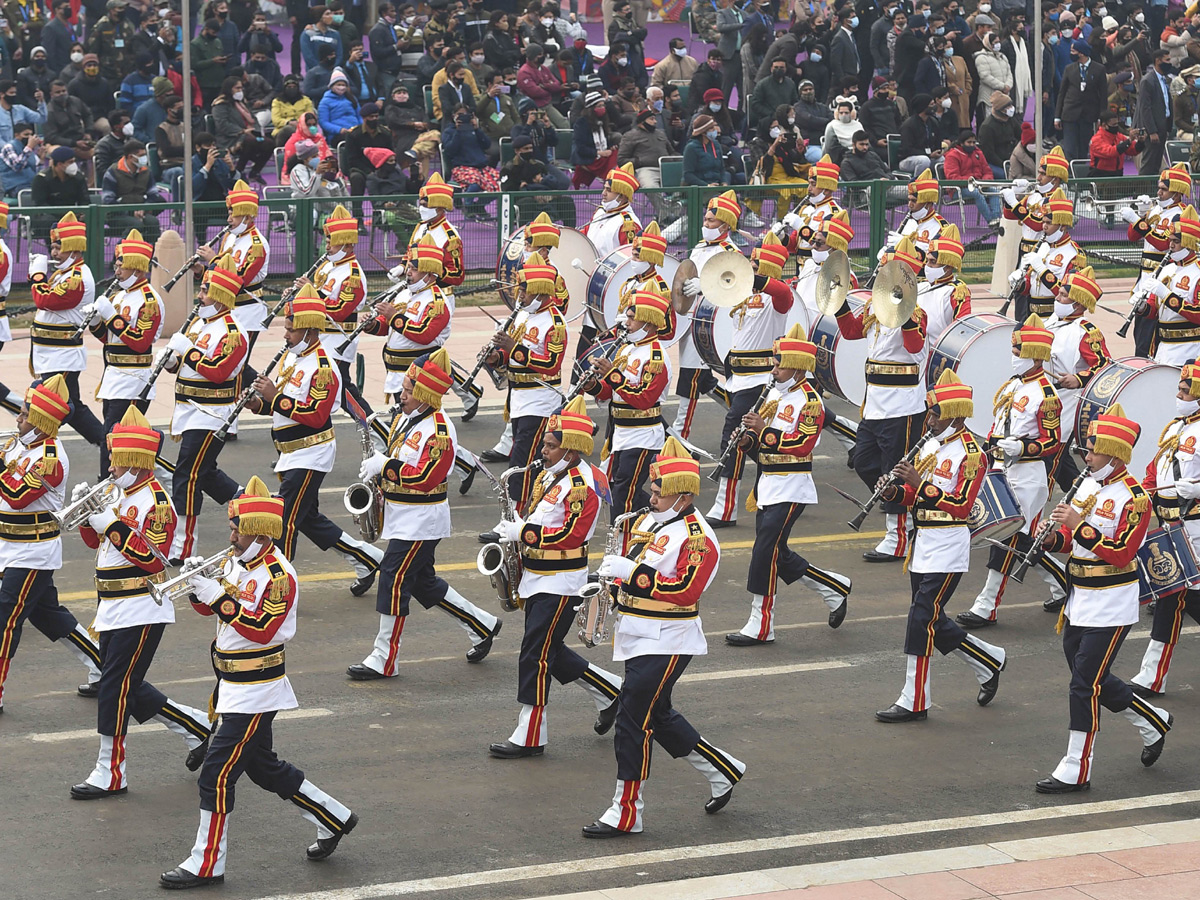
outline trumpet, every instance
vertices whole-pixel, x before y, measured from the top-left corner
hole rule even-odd
[[[218,431],[214,434],[214,438],[223,443],[241,411],[246,407],[252,398],[258,396],[257,392],[252,386],[244,389],[241,395],[226,417]],[[272,359],[265,368],[258,374],[262,377],[268,377],[284,356],[291,348],[285,344]]]
[[[59,524],[60,528],[66,530],[74,530],[86,522],[90,516],[101,510],[113,497],[118,488],[111,477],[90,488],[82,497],[57,511],[52,511],[51,514]]]
[[[230,547],[208,558],[195,567],[187,569],[180,574],[160,584],[147,583],[147,589],[153,600],[159,605],[168,602],[174,605],[175,600],[184,598],[195,592],[191,583],[193,578],[199,577],[214,578],[218,577],[223,573],[226,563],[233,558],[236,548]]]
[[[183,265],[165,284],[163,288],[164,292],[171,290],[191,267],[200,261],[200,256],[198,251],[183,264]],[[213,238],[201,246],[212,247],[214,243],[219,243],[231,231],[232,225],[227,225]]]
[[[725,449],[717,463],[717,467],[708,474],[709,479],[718,483],[721,477],[720,473],[728,460],[736,451],[739,444],[747,432],[746,426],[740,422],[731,433]],[[772,379],[765,385],[758,399],[750,412],[756,414],[760,413],[771,399],[778,399],[778,394],[775,378]],[[773,392],[776,396],[772,397]]]
[[[578,608],[577,621],[579,628],[578,637],[586,647],[591,648],[608,641],[610,634],[607,620],[613,610],[612,579],[603,577],[596,583],[588,583],[581,595],[583,602]],[[626,521],[639,518],[649,512],[649,506],[634,511],[618,515],[613,521],[606,543],[605,555],[618,555],[624,533],[623,525]]]
[[[504,611],[513,611],[523,608],[524,602],[520,597],[518,591],[523,572],[523,567],[518,548],[510,542],[488,543],[479,552],[477,558],[477,571],[488,576]],[[497,496],[503,521],[515,521],[517,517],[515,506],[507,491],[508,479],[527,470],[534,472],[540,471],[543,464],[541,460],[536,460],[531,465],[506,469],[496,480],[485,466],[479,467],[493,483]]]
[[[374,543],[379,534],[383,520],[383,496],[378,477],[370,483],[356,482],[346,488],[343,499],[345,509],[350,513],[355,524],[359,526],[361,538],[368,543]],[[374,448],[369,427],[365,424],[355,421],[360,433],[363,461],[374,455]]]

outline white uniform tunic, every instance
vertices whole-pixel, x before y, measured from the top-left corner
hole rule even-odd
[[[899,233],[903,236],[908,237],[923,256],[928,255],[930,243],[939,236],[948,223],[931,208],[921,219],[910,215],[903,220]]]
[[[1054,384],[1068,376],[1093,371],[1102,363],[1101,352],[1107,357],[1099,330],[1090,329],[1081,316],[1062,320],[1056,315],[1045,321],[1045,327],[1053,333],[1051,358],[1044,363],[1044,371]],[[1062,406],[1062,419],[1069,429],[1073,429],[1083,388],[1056,387]]]
[[[0,342],[8,343],[12,339],[9,321],[5,307],[6,300],[11,290],[13,265],[14,261],[12,253],[5,241],[0,238]]]
[[[265,280],[269,265],[270,247],[255,227],[251,226],[241,235],[228,234],[222,239],[219,255],[230,254],[237,271],[245,279],[242,288],[239,292],[233,314],[242,330],[247,334],[264,330],[264,322],[268,313],[265,301],[252,293],[260,288]]]
[[[1155,499],[1173,506],[1181,506],[1175,486],[1175,463],[1179,465],[1179,478],[1186,480],[1200,480],[1200,456],[1197,451],[1200,440],[1200,414],[1194,414],[1186,419],[1175,419],[1170,422],[1160,439],[1160,448],[1169,443],[1175,445],[1173,449],[1158,454],[1148,467],[1148,473],[1153,475]],[[1194,550],[1200,557],[1200,518],[1193,511],[1183,521]],[[1194,507],[1198,505],[1195,501],[1181,501]]]
[[[566,335],[565,320],[557,308],[551,305],[547,308],[530,313],[522,325],[515,325],[519,337],[508,361],[508,377],[511,389],[509,404],[510,420],[526,416],[548,417],[558,411],[563,404],[559,392],[536,383],[542,381],[555,386],[561,384],[561,369],[565,348]]]
[[[296,469],[324,472],[331,472],[336,454],[336,437],[329,419],[341,406],[341,378],[336,365],[319,341],[300,355],[290,349],[279,364],[276,382],[279,391],[272,407],[272,435],[280,454],[274,470],[278,473]],[[291,402],[281,402],[280,397],[285,398]]]
[[[641,231],[641,220],[626,204],[610,212],[600,208],[594,212],[593,217],[584,227],[582,231],[595,247],[598,259],[602,259],[610,253],[623,245],[632,243],[632,236]]]
[[[333,263],[326,261],[315,272],[312,280],[322,297],[326,298],[327,309],[332,313],[344,305],[352,305],[355,311],[346,318],[334,320],[332,314],[321,338],[322,343],[332,359],[354,363],[357,355],[359,338],[355,337],[343,353],[338,349],[358,324],[357,317],[365,292],[365,276],[357,259],[352,256]]]
[[[837,325],[846,339],[866,339],[868,347],[866,369],[867,386],[862,415],[864,419],[877,420],[911,415],[925,412],[926,389],[922,379],[928,352],[928,344],[923,338],[919,352],[910,352],[904,345],[904,327],[886,328],[876,321],[868,325],[865,317],[862,338],[856,337],[857,327],[853,324],[861,319],[859,314],[852,313],[839,317]],[[910,384],[890,384],[882,382],[902,379]]]
[[[401,418],[393,429],[388,452],[392,461],[385,468],[383,480],[385,504],[381,537],[386,540],[396,539],[412,541],[432,540],[449,537],[451,533],[451,520],[445,480],[453,464],[457,443],[456,433],[450,418],[439,411],[426,410],[414,421]],[[388,474],[406,465],[416,467],[421,471],[412,485],[402,485],[388,478]]]
[[[1057,282],[1061,282],[1068,272],[1080,266],[1083,260],[1079,247],[1065,232],[1061,232],[1053,243],[1045,239],[1021,261],[1024,266],[1030,265],[1035,259],[1042,261]],[[1048,285],[1037,275],[1030,270],[1028,279],[1030,302],[1044,306],[1052,304],[1056,290]]]
[[[730,310],[718,309],[717,316],[730,316],[733,323],[733,336],[729,358],[731,374],[726,383],[727,390],[734,393],[767,384],[771,379],[774,341],[787,332],[788,311],[781,312],[776,309],[769,294],[763,291],[754,293],[742,303]]]
[[[27,447],[19,441],[10,441],[2,453],[5,469],[3,476],[10,484],[15,479],[21,479],[21,491],[37,492],[42,485],[42,473],[54,469],[53,461],[57,461],[57,475],[45,474],[46,492],[23,505],[0,494],[0,572],[9,567],[42,570],[58,570],[62,564],[61,540],[57,523],[48,513],[62,509],[69,472],[69,464],[65,448],[54,439],[47,439]]]
[[[1154,356],[1155,361],[1162,364],[1180,366],[1200,356],[1200,324],[1192,322],[1160,300],[1156,303],[1158,324],[1158,343]],[[1193,312],[1197,309],[1200,298],[1200,259],[1193,255],[1192,259],[1182,264],[1168,263],[1159,279],[1170,285],[1171,293],[1181,299],[1184,307]]]
[[[399,395],[408,365],[396,354],[419,355],[443,346],[450,336],[454,307],[453,296],[432,285],[424,287],[413,295],[407,288],[399,293],[394,304],[398,311],[388,329],[384,352],[386,369],[385,393]]]
[[[81,261],[68,266],[51,270],[45,282],[33,285],[31,289],[36,300],[38,296],[53,297],[56,304],[65,303],[71,304],[59,309],[37,309],[31,331],[32,343],[32,366],[35,374],[85,370],[87,366],[87,352],[83,345],[82,335],[76,342],[71,335],[83,322],[82,308],[92,303],[95,298],[95,281],[89,267]]]
[[[970,293],[955,277],[948,282],[931,284],[924,280],[918,281],[917,299],[919,307],[926,312],[928,344],[934,346],[959,315],[959,308],[962,302],[969,303]],[[956,299],[956,294],[961,289],[966,292],[965,300]]]
[[[135,332],[140,345],[149,337],[148,350],[144,353],[136,353],[110,326],[104,333],[105,365],[100,385],[96,395],[98,399],[136,399],[144,389],[149,372],[153,365],[152,347],[162,332],[162,300],[149,282],[144,281],[127,290],[119,290],[111,296],[111,301],[130,332]],[[152,400],[156,397],[156,386],[151,386],[148,398]],[[157,315],[145,312],[147,301]]]
[[[194,322],[187,332],[187,336],[197,351],[210,360],[220,353],[225,360],[221,367],[225,374],[224,381],[212,382],[197,370],[185,359],[179,363],[175,392],[176,396],[171,428],[172,435],[178,436],[189,430],[217,431],[237,401],[236,377],[244,366],[247,354],[246,338],[238,326],[235,315],[218,307],[209,307],[211,314]],[[237,433],[236,418],[229,430],[232,435]],[[238,343],[239,350],[231,350],[231,343]],[[203,408],[197,409],[194,402]]]
[[[755,487],[756,503],[761,508],[780,503],[815,504],[818,498],[811,471],[813,452],[819,443],[824,412],[820,395],[802,378],[774,392],[778,397],[774,411],[760,439],[759,460],[760,474]]]
[[[830,193],[822,191],[819,198],[806,197],[804,203],[795,211],[802,223],[801,227],[796,233],[796,251],[806,258],[811,253],[812,245],[811,237],[820,227],[825,220],[833,217],[841,208]],[[808,237],[804,236],[807,230]]]
[[[667,437],[661,415],[660,399],[671,380],[671,363],[660,342],[656,339],[628,346],[617,353],[613,369],[605,379],[599,397],[610,400],[610,416],[614,419],[610,451],[615,452],[632,449],[660,450]],[[629,402],[635,394],[646,402],[653,401],[650,407],[634,408]]]
[[[1006,437],[1036,441],[1046,440],[1047,436],[1043,427],[1044,422],[1056,423],[1061,421],[1059,401],[1053,387],[1041,374],[1030,378],[1015,376],[1002,386],[996,398],[991,436],[998,439]],[[1004,471],[1023,512],[1027,533],[1031,531],[1042,513],[1049,494],[1046,465],[1041,456],[1028,459],[1014,459],[1007,464],[997,463],[994,469]]]
[[[1175,202],[1165,207],[1160,201],[1156,201],[1139,222],[1143,228],[1153,219],[1155,223],[1145,234],[1142,243],[1141,272],[1135,284],[1135,289],[1144,288],[1153,277],[1167,255],[1166,247],[1169,240],[1169,225],[1179,219],[1184,208]],[[1131,241],[1139,232],[1135,226],[1131,225],[1129,231]]]
[[[923,469],[922,463],[930,454],[934,454],[933,464],[924,472],[921,486],[916,489],[917,502],[913,514],[916,531],[908,567],[914,573],[951,573],[969,571],[970,533],[965,523],[970,505],[961,517],[963,524],[943,524],[948,511],[923,509],[922,502],[931,486],[942,493],[953,497],[965,494],[975,473],[968,471],[974,464],[986,468],[982,453],[968,433],[962,432],[948,438],[945,445],[930,437],[918,453],[916,467]]]
[[[698,275],[702,271],[706,262],[716,254],[722,252],[741,252],[737,246],[727,237],[713,241],[701,241],[692,251],[688,258],[695,264]],[[706,368],[707,364],[700,356],[694,345],[692,334],[689,327],[678,342],[680,367],[686,369],[695,369]],[[694,312],[703,294],[695,298],[692,310]],[[723,378],[723,372],[716,372],[717,378]],[[716,312],[718,316],[722,315],[722,310],[718,308]]]
[[[518,595],[527,599],[538,593],[572,596],[580,596],[588,580],[588,542],[593,538],[598,518],[599,501],[596,495],[594,473],[591,464],[583,462],[560,473],[542,472],[535,483],[534,496],[544,489],[544,494],[522,524],[520,550],[525,562]],[[566,524],[569,534],[560,535]]]

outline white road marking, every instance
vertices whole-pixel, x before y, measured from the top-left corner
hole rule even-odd
[[[97,733],[94,729],[80,729],[68,731],[45,733],[34,733],[21,736],[25,739],[37,743],[56,743],[96,737]],[[333,711],[326,708],[309,708],[305,709],[284,710],[278,713],[276,719],[306,719],[324,717],[333,715]],[[133,724],[128,729],[128,733],[158,732],[167,733],[163,726],[157,723]]]
[[[679,679],[680,683],[694,683],[753,677],[792,674],[802,672],[849,668],[855,664],[844,660],[828,660],[825,661],[754,668],[745,668],[688,674]]]
[[[466,873],[313,892],[276,895],[260,900],[361,900],[476,887],[542,878],[580,875],[585,873],[722,856],[740,855],[890,838],[1104,814],[1200,802],[1200,790],[1194,790],[1098,802],[1054,806],[881,825],[857,827],[708,844],[692,845]]]

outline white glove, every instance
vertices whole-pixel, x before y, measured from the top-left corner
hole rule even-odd
[[[1013,458],[1020,457],[1024,449],[1023,443],[1019,438],[1002,438],[997,441],[997,445],[1004,453],[1006,457]]]
[[[1177,495],[1180,499],[1189,500],[1193,500],[1200,499],[1200,481],[1192,479],[1182,479],[1175,482],[1175,486]]]
[[[889,231],[884,245],[892,250],[899,244],[899,242],[903,239],[904,235],[897,231]]]
[[[783,217],[782,223],[794,231],[799,231],[803,224],[803,222],[799,216],[794,212],[790,212]]]
[[[103,533],[107,527],[118,520],[116,512],[110,507],[106,507],[88,517],[88,526],[98,533]]]
[[[1137,208],[1142,215],[1153,206],[1154,202],[1148,195],[1140,195],[1136,201]]]
[[[1006,204],[1011,207],[1015,207],[1018,203],[1018,199],[1015,188],[1009,187],[1001,190],[1001,195]]]
[[[85,323],[90,321],[96,314],[98,307],[98,303],[91,303],[79,308],[78,311]]]
[[[359,477],[361,481],[368,482],[372,479],[378,477],[389,460],[388,456],[380,452],[376,451],[371,457],[363,461],[359,470]]]
[[[1156,279],[1151,279],[1145,287],[1146,292],[1152,296],[1160,300],[1164,299],[1170,294],[1171,290],[1170,286]]]
[[[205,560],[205,558],[200,556],[192,556],[184,560],[181,569],[181,574],[185,574],[198,568]]]
[[[82,498],[87,493],[90,488],[89,482],[84,481],[77,484],[73,487],[71,495],[71,501],[72,503]]]
[[[169,347],[165,347],[160,349],[157,355],[156,364],[164,362],[170,358],[173,354],[173,352]]]
[[[612,555],[605,555],[597,571],[599,577],[616,579],[627,581],[637,567],[637,562],[622,556]]]
[[[200,576],[194,576],[190,582],[197,600],[201,604],[208,606],[215,602],[225,591],[216,579]]]
[[[1140,220],[1141,216],[1137,210],[1130,207],[1123,207],[1119,214],[1124,221],[1130,225],[1134,224]]]
[[[30,254],[28,270],[30,276],[39,275],[45,276],[48,272],[49,260],[48,256],[43,254]]]
[[[117,315],[117,311],[115,306],[106,296],[101,296],[92,306],[95,312],[98,312],[101,317],[107,322]]]
[[[519,541],[520,537],[520,533],[524,524],[521,520],[513,521],[503,520],[497,524],[496,530],[502,543],[514,543]]]
[[[693,298],[701,294],[700,281],[698,277],[693,277],[685,280],[683,284],[683,292],[688,296]]]
[[[1024,193],[1030,188],[1031,184],[1027,179],[1021,178],[1013,180],[1011,190],[1015,193]]]
[[[1048,271],[1048,266],[1044,260],[1039,257],[1034,257],[1029,264],[1029,269],[1037,275],[1039,276]]]
[[[1024,280],[1024,271],[1020,268],[1009,274],[1008,281],[1010,288],[1017,288]]]
[[[389,270],[387,273],[389,280],[394,284],[399,283],[405,280],[406,265],[405,263],[401,263]]]
[[[182,356],[194,348],[192,343],[185,334],[176,332],[169,340],[166,346],[167,349]]]

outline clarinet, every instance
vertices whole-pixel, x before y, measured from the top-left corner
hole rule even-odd
[[[347,334],[344,340],[338,347],[338,353],[345,353],[356,339],[365,332],[374,320],[376,314],[375,310],[379,304],[393,300],[401,291],[408,287],[407,282],[401,282],[390,287],[379,294],[369,303],[359,311],[360,319],[355,328]]]
[[[139,401],[146,401],[157,379],[168,363],[169,359],[174,354],[166,353],[161,355],[154,367],[150,372],[144,385],[138,397]],[[201,301],[197,300],[185,321],[177,333],[185,334],[198,316],[201,305]]]
[[[1033,542],[1027,552],[1019,557],[1017,564],[1011,572],[1011,576],[1019,583],[1023,583],[1023,579],[1030,568],[1039,563],[1046,555],[1044,540],[1057,525],[1047,518],[1039,527],[1033,538]],[[1074,481],[1060,503],[1065,504],[1070,504],[1084,481],[1090,474],[1086,469]]]
[[[884,478],[883,482],[863,506],[859,514],[854,519],[847,523],[855,532],[860,531],[863,523],[875,505],[883,498],[883,494],[896,484],[897,479],[893,472],[889,472]],[[901,461],[911,463],[925,442],[933,437],[933,431],[926,431]]]
[[[475,366],[466,379],[460,386],[461,391],[470,391],[476,378],[487,362],[488,357],[495,346],[495,337],[503,333],[507,333],[508,329],[513,325],[518,315],[524,308],[520,305],[516,305],[508,317],[497,329],[493,336],[479,352]]]
[[[91,325],[92,317],[90,316],[82,321],[76,328],[73,334],[73,339],[79,339]],[[117,280],[115,275],[104,287],[101,297],[103,299],[110,299],[117,285]]]
[[[243,391],[237,402],[226,417],[220,428],[214,435],[215,439],[224,443],[231,428],[240,413],[253,397],[259,396],[256,390],[252,387],[247,387]],[[291,348],[285,344],[277,353],[259,375],[263,377],[268,376]]]
[[[1123,323],[1115,333],[1120,337],[1125,337],[1134,320],[1138,317],[1145,315],[1148,310],[1148,304],[1145,299],[1145,291],[1138,291],[1136,301]],[[1170,254],[1166,254],[1154,270],[1151,277],[1156,280],[1168,261]]]
[[[298,291],[298,289],[294,286],[283,294],[278,302],[263,322],[263,329],[269,328],[275,317],[279,314]],[[312,264],[302,277],[306,278],[310,278],[316,270],[327,258],[327,254],[323,254]]]
[[[171,290],[191,267],[200,261],[199,253],[197,250],[184,264],[165,284],[163,289],[166,293]],[[203,246],[210,247],[214,244],[222,240],[230,231],[233,226],[225,226],[215,237],[208,241]]]
[[[732,431],[726,447],[715,468],[708,474],[708,478],[715,482],[719,482],[721,476],[720,474],[728,459],[736,452],[741,440],[746,434],[748,429],[743,423],[739,423]],[[771,393],[776,387],[776,380],[772,377],[763,389],[749,413],[759,414],[767,403]]]

